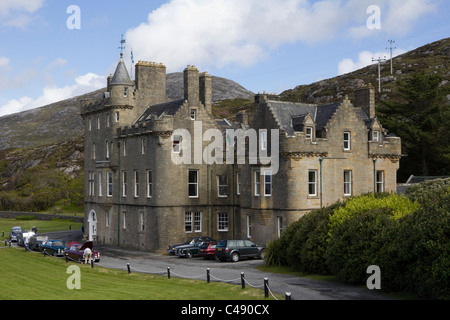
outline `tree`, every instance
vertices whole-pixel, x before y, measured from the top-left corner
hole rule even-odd
[[[408,79],[399,82],[397,86],[399,98],[391,101],[383,101],[383,105],[379,109],[380,120],[389,131],[401,137],[402,141],[402,152],[408,155],[402,159],[398,177],[400,181],[412,175],[450,175],[450,108],[445,96],[450,93],[449,84],[443,84],[441,76],[436,74],[426,74],[422,72],[416,72]]]

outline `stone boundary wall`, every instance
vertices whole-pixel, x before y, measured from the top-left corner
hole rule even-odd
[[[83,223],[84,221],[84,217],[82,216],[71,216],[52,214],[41,213],[27,212],[22,212],[4,211],[0,211],[0,218],[5,218],[14,219],[19,216],[33,216],[38,220],[42,220],[63,219],[71,219],[75,222],[79,222]]]

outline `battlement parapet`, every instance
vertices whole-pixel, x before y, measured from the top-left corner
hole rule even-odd
[[[96,100],[82,100],[80,101],[81,107],[81,114],[83,115],[97,112],[102,111],[111,107],[110,100],[109,98],[102,98],[104,99]]]
[[[164,64],[163,63],[159,63],[150,61],[145,61],[139,60],[136,66],[144,66],[155,67],[166,68]]]

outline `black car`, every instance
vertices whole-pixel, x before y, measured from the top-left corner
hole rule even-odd
[[[19,238],[19,234],[23,231],[21,227],[19,226],[15,226],[13,227],[12,228],[9,237],[9,241],[12,242],[17,242]]]
[[[258,245],[248,240],[223,240],[218,242],[215,252],[215,259],[222,261],[230,261],[236,262],[243,258],[259,258],[263,259],[265,251],[264,252],[265,246],[263,245]]]
[[[190,240],[190,241],[178,244],[173,244],[169,245],[168,253],[174,255],[175,255],[178,248],[185,247],[193,246],[198,242],[209,242],[216,241],[211,238],[211,237],[206,236],[203,236],[199,237],[195,237]]]
[[[184,246],[178,247],[176,251],[176,255],[180,257],[185,257],[190,258],[194,257],[199,256],[200,250],[202,248],[206,248],[206,247],[209,243],[213,243],[215,244],[217,242],[203,242],[197,241],[194,245]]]

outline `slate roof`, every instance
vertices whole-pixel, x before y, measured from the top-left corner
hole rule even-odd
[[[305,116],[309,113],[315,120],[315,116],[317,105],[290,102],[280,101],[268,101],[270,107],[274,115],[281,125],[281,129],[283,129],[290,135],[295,135],[294,129],[291,125],[291,119],[294,117],[299,118],[297,117]]]
[[[164,103],[159,104],[148,107],[139,117],[136,121],[136,123],[141,122],[143,122],[150,118],[152,115],[156,115],[157,118],[159,118],[163,115],[175,115],[184,103],[184,99],[178,99],[180,100],[175,100]]]
[[[134,84],[130,78],[124,62],[121,58],[117,66],[114,74],[112,79],[110,83],[110,85],[134,85]]]
[[[309,113],[316,124],[316,130],[322,130],[328,121],[335,112],[341,103],[339,102],[327,104],[319,105],[277,101],[269,101],[269,103],[274,115],[281,125],[281,129],[284,129],[288,135],[292,136],[296,133],[294,132],[303,130],[303,121]]]

